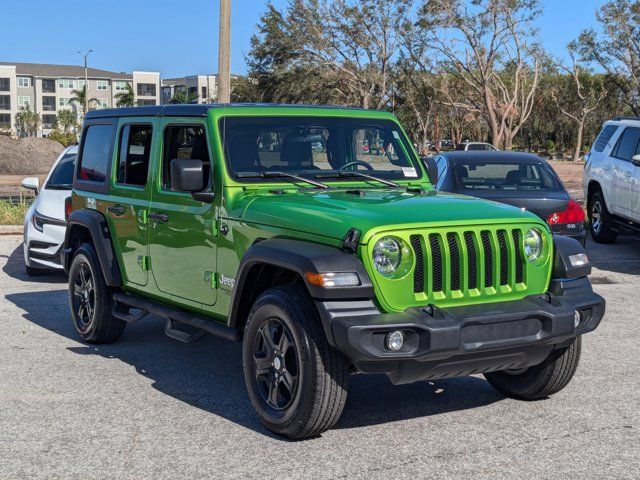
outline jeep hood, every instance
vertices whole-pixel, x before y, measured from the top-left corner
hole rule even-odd
[[[455,194],[428,191],[421,195],[404,191],[369,189],[354,193],[348,193],[344,190],[333,189],[329,191],[304,191],[276,194],[248,193],[238,198],[232,216],[246,222],[339,239],[343,238],[349,229],[356,228],[364,235],[375,231],[394,230],[405,228],[417,228],[421,226],[467,224],[471,225],[522,222],[540,223],[539,218],[526,211],[507,205]]]

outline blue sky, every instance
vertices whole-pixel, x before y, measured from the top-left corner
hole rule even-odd
[[[43,63],[77,64],[82,61],[77,51],[91,48],[95,51],[90,57],[90,66],[117,71],[148,70],[160,71],[164,77],[217,71],[217,27],[219,3],[215,0],[113,0],[106,2],[91,0],[32,0],[28,1],[6,0],[3,4],[3,40],[0,44],[0,61],[16,61]],[[605,0],[543,0],[545,12],[540,22],[540,34],[544,47],[556,56],[563,56],[566,44],[576,36],[581,29],[595,25],[595,11]],[[265,10],[267,1],[258,0],[232,0],[232,71],[237,74],[246,72],[244,56],[249,51],[249,40],[261,15]],[[272,0],[277,7],[285,6],[288,0]]]

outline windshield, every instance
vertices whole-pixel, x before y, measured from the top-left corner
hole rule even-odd
[[[45,188],[52,189],[72,189],[74,168],[75,167],[76,153],[71,154],[66,154],[58,163],[51,174]]]
[[[510,163],[485,161],[481,162],[475,161],[456,161],[454,169],[454,179],[459,188],[473,190],[504,190],[527,191],[552,191],[563,190],[550,168],[542,163]]]
[[[358,172],[388,180],[415,179],[423,175],[409,157],[410,147],[404,140],[402,132],[394,122],[385,121],[333,118],[249,117],[228,117],[222,119],[220,124],[227,164],[232,175],[245,181],[274,181],[271,175],[245,175],[250,173],[281,172],[312,178],[321,178],[335,180],[372,181],[355,175],[337,175],[343,172]]]

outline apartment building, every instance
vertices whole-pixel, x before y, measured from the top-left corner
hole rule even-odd
[[[55,127],[58,111],[70,109],[80,116],[81,108],[72,101],[73,96],[72,91],[83,89],[85,82],[85,72],[83,67],[79,66],[0,62],[0,130],[10,130],[15,132],[15,117],[21,108],[28,107],[39,114],[41,119],[39,136],[46,136]],[[161,104],[160,93],[160,72],[149,72],[135,71],[131,73],[121,73],[92,68],[87,70],[88,90],[88,99],[94,98],[98,101],[90,104],[90,109],[116,107],[117,103],[116,95],[127,90],[127,83],[133,87],[135,105],[157,105]]]
[[[192,75],[184,77],[165,79],[161,80],[161,104],[169,104],[177,93],[185,92],[185,97],[189,103],[199,104],[208,103],[212,103],[217,96],[218,85],[217,80],[217,75]]]

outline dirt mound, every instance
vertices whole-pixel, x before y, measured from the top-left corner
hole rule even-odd
[[[59,143],[48,139],[31,137],[16,140],[6,136],[0,135],[0,175],[34,175],[47,173],[55,160],[63,149],[63,146]]]

